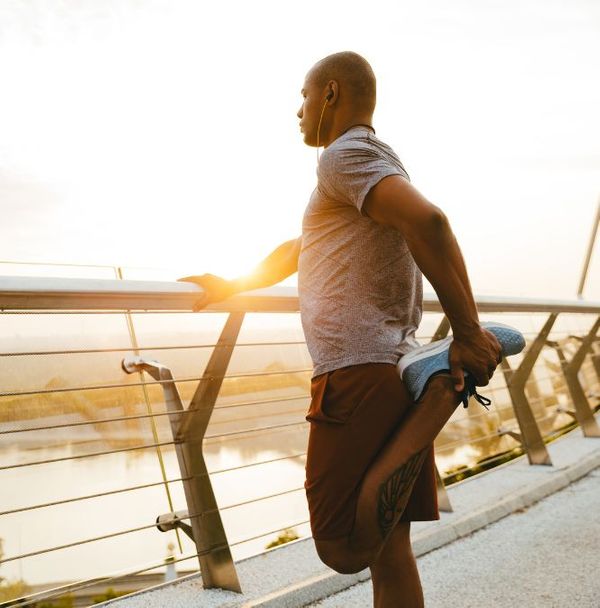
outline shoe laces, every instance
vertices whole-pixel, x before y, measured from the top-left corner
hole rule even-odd
[[[475,379],[470,375],[465,374],[465,386],[461,394],[461,398],[464,408],[467,408],[468,406],[469,397],[472,396],[484,407],[489,411],[489,407],[487,406],[491,404],[491,399],[479,394],[476,390]]]

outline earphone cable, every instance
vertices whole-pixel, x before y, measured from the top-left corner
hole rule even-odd
[[[317,134],[317,166],[319,162],[319,153],[320,137],[320,133],[321,125],[325,109],[327,105],[327,98],[322,109],[318,125]]]

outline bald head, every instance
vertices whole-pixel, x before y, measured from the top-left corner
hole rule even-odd
[[[307,73],[301,92],[304,101],[296,114],[300,120],[300,128],[304,136],[304,141],[307,145],[317,147],[321,145],[325,147],[354,125],[363,125],[372,126],[372,120],[376,99],[376,81],[372,68],[363,57],[354,52],[346,51],[330,55],[317,62]]]
[[[329,55],[316,63],[311,70],[310,74],[316,85],[320,87],[326,86],[329,81],[334,80],[338,82],[341,93],[345,98],[348,93],[346,101],[358,111],[369,113],[374,111],[376,100],[376,81],[374,73],[369,63],[359,54],[349,51],[345,51]]]

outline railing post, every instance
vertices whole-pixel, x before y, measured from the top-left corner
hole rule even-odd
[[[502,428],[498,429],[500,434],[508,434],[520,441],[527,455],[530,464],[553,465],[525,392],[525,387],[528,379],[559,313],[552,313],[527,351],[518,369],[512,370],[506,358],[502,358],[502,369],[520,431],[520,435]]]
[[[600,352],[597,346],[600,342],[600,338],[596,338],[593,345],[593,352],[591,355],[592,362],[599,382],[600,382]]]
[[[600,383],[600,354],[598,351],[598,344],[600,344],[600,336],[596,336],[592,341],[590,348],[590,353],[589,353],[592,364],[598,380]],[[585,338],[581,336],[575,335],[571,335],[568,337],[581,343]]]
[[[444,315],[441,320],[437,328],[432,337],[431,342],[437,341],[443,339],[448,335],[450,328],[450,323],[447,317]]]
[[[139,358],[126,359],[123,363],[124,369],[130,373],[142,367],[156,380],[161,380],[170,421],[188,509],[194,541],[196,545],[204,588],[219,588],[241,592],[241,588],[203,455],[202,442],[244,318],[244,312],[230,314],[211,356],[188,409],[184,410],[179,394],[170,370],[156,361],[150,361]]]
[[[595,418],[592,410],[578,378],[578,373],[588,352],[591,348],[596,338],[596,335],[600,326],[600,316],[599,316],[588,333],[583,339],[578,349],[569,362],[567,360],[561,346],[558,342],[547,342],[557,351],[563,372],[571,397],[575,410],[575,416],[582,430],[585,437],[600,437],[600,428]]]
[[[438,504],[439,511],[450,512],[454,512],[445,486],[436,464],[435,470]],[[441,340],[447,336],[450,328],[450,324],[448,318],[444,314],[430,342]]]

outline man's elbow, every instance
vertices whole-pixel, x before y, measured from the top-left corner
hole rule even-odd
[[[448,218],[444,212],[438,206],[433,206],[430,215],[429,222],[433,227],[437,229],[444,228],[449,226],[449,222]]]
[[[427,246],[443,238],[450,228],[449,220],[443,211],[438,207],[432,206],[428,213],[420,219],[419,223],[415,223],[410,230],[404,232],[405,237],[410,245],[418,246],[421,244],[427,244]]]
[[[429,238],[433,236],[436,236],[450,229],[450,225],[447,215],[438,207],[434,205],[427,217],[422,228],[423,235]]]

